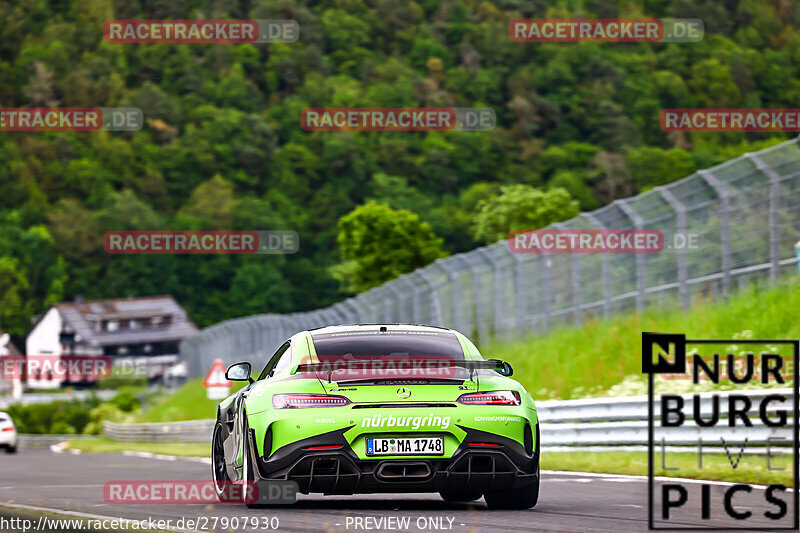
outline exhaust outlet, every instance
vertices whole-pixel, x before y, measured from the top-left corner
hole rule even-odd
[[[430,465],[426,462],[383,462],[378,468],[375,474],[377,478],[387,481],[418,480],[426,479],[430,477],[432,473]]]

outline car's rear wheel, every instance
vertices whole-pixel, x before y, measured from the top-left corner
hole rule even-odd
[[[516,489],[504,490],[487,491],[484,495],[487,505],[491,509],[512,509],[517,510],[533,508],[538,501],[539,491],[539,478],[537,477],[535,482],[530,485]]]
[[[480,499],[482,495],[479,489],[471,491],[462,489],[444,489],[439,493],[443,500],[447,502],[471,502]]]
[[[255,488],[255,477],[251,444],[250,439],[250,429],[246,413],[243,413],[243,457],[242,461],[243,495],[243,500],[246,506],[251,509],[258,509],[266,506],[252,503],[250,495],[252,495]]]
[[[224,494],[229,487],[230,479],[227,472],[224,453],[224,438],[222,432],[223,427],[221,422],[217,422],[213,431],[212,444],[212,472],[216,494],[220,501],[225,501]]]
[[[540,451],[538,423],[536,430],[535,470],[536,475],[534,483],[516,489],[487,491],[484,494],[485,501],[490,509],[513,509],[517,510],[533,508],[538,502],[540,482]]]
[[[7,454],[13,454],[17,453],[17,447],[16,445],[14,446],[7,446],[5,451],[6,451]]]

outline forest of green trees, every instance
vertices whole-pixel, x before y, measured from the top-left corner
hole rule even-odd
[[[0,105],[5,106],[133,106],[143,109],[146,125],[138,132],[0,133],[0,328],[19,336],[29,331],[31,318],[53,302],[81,295],[88,299],[171,293],[200,326],[252,313],[308,310],[327,305],[399,272],[382,264],[369,272],[353,270],[365,243],[350,242],[356,210],[378,217],[382,206],[411,212],[391,216],[425,240],[424,249],[402,254],[411,266],[490,242],[505,231],[490,212],[516,191],[533,200],[559,201],[561,216],[597,207],[786,138],[791,134],[662,133],[658,122],[662,108],[800,106],[800,3],[786,0],[338,0],[316,2],[277,0],[0,0]],[[511,42],[507,25],[512,18],[545,17],[674,17],[703,19],[706,37],[701,42],[662,44],[543,44]],[[224,256],[108,255],[102,248],[103,233],[123,229],[287,229],[300,234],[300,251],[293,255]],[[300,40],[290,44],[110,44],[101,38],[105,20],[139,18],[214,18],[295,19],[300,25]],[[300,126],[300,111],[312,107],[438,106],[492,107],[499,126],[490,132],[305,132]],[[416,247],[413,239],[391,241],[393,247]]]

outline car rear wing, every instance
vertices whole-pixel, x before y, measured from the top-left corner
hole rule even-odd
[[[479,360],[468,360],[447,358],[427,361],[429,369],[434,368],[440,369],[445,368],[461,368],[469,370],[471,380],[476,370],[492,370],[504,376],[510,376],[513,372],[510,364],[499,359]],[[372,360],[353,361],[344,359],[314,363],[303,363],[294,366],[289,374],[294,375],[301,372],[306,372],[327,374],[328,381],[331,381],[331,374],[351,366],[360,367],[365,369],[369,367],[369,363],[373,363],[373,369],[384,368],[384,360],[376,358]],[[375,365],[378,361],[381,365]]]

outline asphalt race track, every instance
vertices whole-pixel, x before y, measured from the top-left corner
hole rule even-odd
[[[278,517],[278,531],[400,531],[395,522],[376,522],[383,517],[410,517],[408,531],[503,532],[526,531],[585,531],[612,532],[647,531],[647,482],[644,478],[615,477],[576,473],[543,472],[540,502],[533,511],[488,511],[482,499],[471,504],[447,504],[436,494],[413,495],[299,496],[296,506],[251,510],[236,504],[195,505],[179,504],[106,504],[102,488],[107,481],[138,480],[210,480],[210,465],[194,460],[180,459],[170,460],[114,454],[83,454],[55,453],[49,450],[24,450],[16,455],[0,454],[0,512],[71,513],[75,516],[85,516],[142,520],[153,519],[174,520],[208,517],[208,526],[194,529],[209,531],[215,517]],[[737,495],[737,509],[748,509],[759,516],[773,507],[764,502],[762,490],[762,495]],[[711,487],[717,497],[726,487],[718,485]],[[238,527],[238,531],[258,531],[253,528]],[[697,506],[688,511],[698,516]]]

